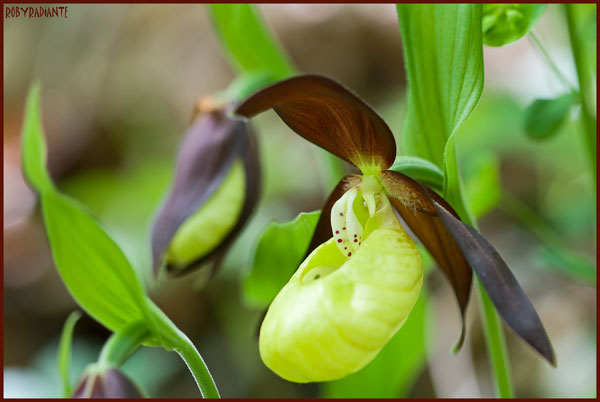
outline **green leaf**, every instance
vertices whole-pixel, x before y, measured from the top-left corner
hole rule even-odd
[[[416,156],[397,156],[394,163],[389,170],[404,174],[429,186],[441,191],[443,188],[443,172],[439,167],[427,160]]]
[[[46,146],[41,119],[40,100],[40,90],[41,86],[39,82],[34,84],[30,87],[26,103],[22,132],[22,164],[24,175],[27,180],[33,188],[39,191],[53,187],[52,181],[46,169]]]
[[[553,99],[536,99],[532,104],[528,106],[525,112],[524,128],[526,133],[530,138],[539,140],[548,138],[557,132],[563,122],[568,115],[577,98],[576,94],[572,93],[568,93]]]
[[[499,161],[496,155],[490,152],[482,152],[473,156],[467,163],[465,188],[467,201],[474,216],[478,218],[484,215],[497,206],[501,198],[500,166]]]
[[[225,49],[239,72],[267,71],[271,73],[274,80],[278,80],[293,74],[295,70],[291,63],[274,38],[253,5],[245,4],[210,4],[209,8],[215,28]]]
[[[88,314],[113,331],[117,331],[133,321],[145,320],[145,300],[144,291],[128,261],[118,246],[86,211],[83,206],[66,196],[54,191],[46,191],[41,194],[42,209],[50,244],[55,263],[62,278],[69,291],[77,302],[85,309]]]
[[[298,268],[306,252],[320,215],[320,210],[307,213],[301,213],[292,221],[283,223],[271,222],[263,231],[255,246],[251,264],[243,285],[244,299],[248,305],[259,308],[264,308],[269,304]]]
[[[63,327],[59,343],[58,357],[57,361],[58,369],[63,385],[63,397],[66,398],[70,397],[72,389],[69,375],[69,371],[71,356],[71,347],[74,328],[77,322],[81,317],[81,311],[73,311],[67,318]]]
[[[483,40],[486,45],[493,46],[502,46],[514,42],[527,34],[546,8],[546,4],[484,4],[483,9],[482,26]]]
[[[402,147],[404,154],[424,158],[443,169],[445,148],[449,139],[473,110],[481,95],[483,87],[483,67],[481,21],[481,6],[470,4],[401,4],[397,6],[402,37],[408,83],[407,112],[403,130]]]
[[[330,398],[388,398],[407,397],[413,386],[424,368],[426,361],[426,337],[427,311],[426,307],[427,293],[424,288],[419,298],[403,327],[392,338],[373,361],[359,371],[341,379],[331,382],[323,383],[323,397]]]

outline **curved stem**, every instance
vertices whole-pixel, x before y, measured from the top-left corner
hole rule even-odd
[[[590,78],[590,74],[586,72],[582,39],[577,33],[576,29],[577,25],[573,13],[574,4],[565,4],[565,11],[570,41],[578,79],[579,89],[579,94],[581,105],[581,117],[583,125],[583,140],[589,160],[594,186],[596,188],[596,124],[596,120],[592,114],[593,107],[591,97],[592,83]]]
[[[181,332],[180,342],[174,349],[182,358],[185,362],[188,368],[193,375],[198,387],[201,391],[203,398],[220,398],[220,395],[212,377],[203,359],[189,338],[182,333]]]
[[[121,365],[141,346],[143,342],[152,335],[144,322],[137,322],[127,326],[122,330],[113,334],[107,341],[103,347],[98,362],[100,365],[117,367]]]
[[[154,304],[150,299],[147,299],[148,310],[150,314],[152,322],[154,336],[159,335],[161,346],[168,350],[173,350],[177,352],[184,361],[194,378],[201,393],[204,398],[220,398],[219,392],[207,366],[191,340],[178,328],[174,324],[159,307]]]

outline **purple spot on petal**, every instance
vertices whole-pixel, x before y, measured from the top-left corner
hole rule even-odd
[[[357,242],[359,241],[356,239],[354,239],[355,244]]]
[[[342,242],[342,239],[338,239],[337,242],[340,243]]]
[[[348,254],[348,256],[349,258],[352,254],[350,251]]]
[[[339,231],[337,230],[336,229],[335,234],[339,234]]]

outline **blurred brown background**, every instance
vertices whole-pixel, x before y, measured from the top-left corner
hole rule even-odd
[[[149,224],[169,184],[176,150],[197,97],[223,89],[235,76],[221,50],[203,5],[69,5],[68,19],[4,19],[4,391],[6,397],[58,397],[61,389],[55,367],[58,336],[67,315],[76,308],[53,266],[34,193],[24,184],[20,169],[19,140],[25,95],[32,80],[41,79],[43,120],[49,144],[49,167],[60,188],[89,206],[119,242],[141,276],[149,279]],[[294,135],[271,113],[258,119],[265,186],[258,211],[231,252],[216,279],[205,288],[200,277],[147,284],[154,299],[200,349],[224,397],[318,397],[319,385],[297,385],[281,380],[262,365],[254,335],[261,313],[244,306],[239,289],[255,236],[271,219],[289,220],[299,212],[318,209],[326,195],[323,170],[316,147]],[[465,176],[477,168],[477,161],[489,154],[499,159],[503,189],[524,202],[545,221],[547,232],[595,268],[596,201],[574,117],[554,138],[540,143],[525,138],[522,128],[523,110],[534,98],[558,95],[563,89],[527,37],[503,48],[485,48],[486,83],[482,100],[462,131],[459,146]],[[517,397],[592,397],[596,391],[596,283],[571,274],[571,265],[543,257],[544,242],[500,204],[480,219],[481,229],[506,259],[541,316],[558,355],[558,369],[551,368],[507,329],[507,337]],[[402,130],[405,85],[400,35],[394,5],[289,5],[260,5],[264,17],[301,71],[326,74],[348,85],[379,110],[398,137]],[[445,279],[436,271],[429,277],[430,308],[436,323],[426,365],[408,397],[467,397],[492,396],[491,386],[476,297],[469,308],[469,334],[465,348],[455,357],[449,353],[459,329],[458,313]],[[199,397],[192,378],[176,355],[147,347],[135,355],[124,367],[153,397]],[[564,73],[575,84],[576,78],[561,8],[551,4],[535,29]],[[96,359],[99,348],[110,333],[87,316],[76,327],[72,368],[74,380],[86,364]]]

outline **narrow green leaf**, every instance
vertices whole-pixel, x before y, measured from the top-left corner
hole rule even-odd
[[[63,397],[68,398],[71,394],[72,388],[70,380],[69,371],[71,356],[71,348],[74,328],[81,315],[81,311],[73,311],[67,318],[63,327],[59,343],[58,357],[57,361],[58,371],[62,381],[63,387]]]
[[[293,74],[295,69],[272,35],[259,14],[256,10],[254,5],[244,4],[210,4],[209,8],[215,28],[225,49],[239,72],[267,71],[271,73],[274,80],[278,80]]]
[[[472,111],[480,98],[483,87],[483,67],[481,21],[481,6],[472,4],[401,4],[397,6],[402,37],[408,83],[407,110],[402,139],[402,148],[405,155],[418,156],[428,160],[442,169],[446,143]]]
[[[465,178],[466,176],[465,188],[467,201],[474,216],[478,218],[489,212],[498,205],[501,198],[500,165],[497,156],[490,152],[483,152],[472,156],[466,165]]]
[[[251,264],[243,285],[244,297],[245,301],[253,307],[264,308],[269,304],[298,268],[306,252],[320,215],[320,210],[307,213],[301,213],[292,221],[283,223],[271,222],[264,230],[255,246]]]
[[[439,167],[427,160],[416,156],[406,156],[397,156],[395,162],[389,170],[404,174],[429,186],[441,191],[443,188],[443,172]]]
[[[482,26],[483,38],[485,44],[491,46],[502,46],[514,42],[527,34],[546,8],[546,4],[483,4]]]
[[[390,398],[407,397],[423,369],[426,361],[426,337],[427,311],[426,307],[427,293],[424,289],[403,327],[392,338],[373,361],[359,371],[341,379],[331,382],[323,383],[323,397],[330,398]]]
[[[577,99],[577,95],[573,93],[568,93],[552,99],[536,99],[532,104],[528,106],[525,112],[524,128],[526,133],[530,138],[539,140],[549,138],[558,131]]]
[[[39,191],[53,187],[51,179],[47,171],[46,164],[46,146],[41,119],[40,96],[40,90],[41,86],[39,82],[34,84],[30,87],[27,99],[23,121],[22,136],[22,164],[24,176],[33,188]]]
[[[137,277],[125,256],[118,246],[86,211],[83,206],[66,196],[54,191],[46,191],[41,194],[42,209],[47,232],[55,263],[62,278],[69,291],[78,303],[85,309],[88,314],[113,331],[117,331],[131,322],[145,320],[145,299],[144,292]]]

